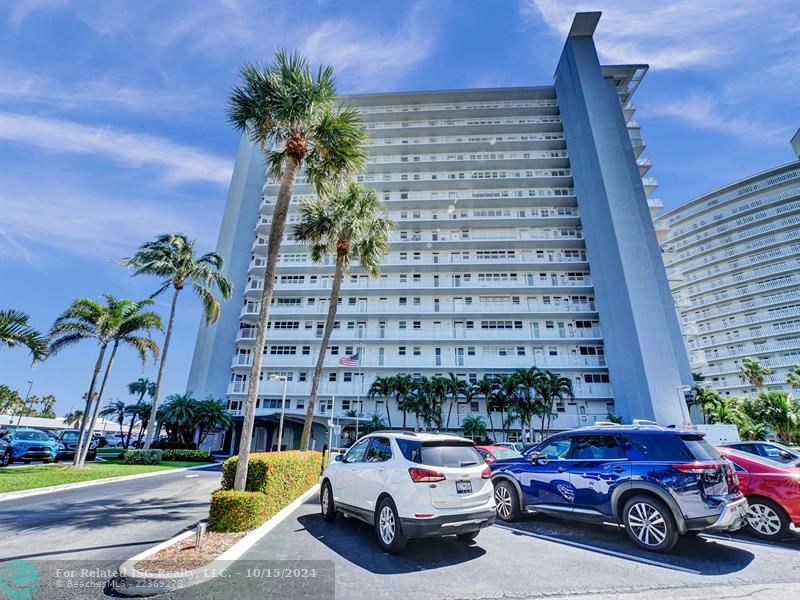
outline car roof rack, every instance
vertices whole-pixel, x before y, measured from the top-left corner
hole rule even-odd
[[[398,430],[378,430],[366,435],[377,434],[399,434],[408,435],[416,437],[417,435],[414,431]]]

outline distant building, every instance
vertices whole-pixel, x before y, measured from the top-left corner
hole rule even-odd
[[[649,197],[655,187],[630,99],[647,69],[646,65],[601,66],[592,38],[600,13],[576,14],[552,86],[374,94],[350,98],[364,113],[369,135],[369,169],[357,179],[378,192],[397,224],[381,279],[373,280],[356,267],[343,285],[336,332],[328,349],[313,436],[319,445],[328,439],[326,424],[333,413],[386,414],[382,398],[366,400],[365,393],[376,376],[454,374],[467,382],[535,365],[571,378],[576,400],[558,404],[553,427],[563,429],[590,424],[612,412],[629,419],[646,418],[669,424],[685,421],[682,388],[692,381],[650,213],[662,205]],[[280,260],[266,348],[253,348],[265,265],[266,245],[279,184],[264,180],[264,161],[257,148],[243,138],[235,166],[217,249],[226,258],[226,272],[242,296],[225,304],[217,324],[200,327],[188,387],[196,396],[226,396],[240,428],[253,352],[264,352],[253,446],[259,450],[274,446],[283,385],[269,376],[288,377],[286,444],[297,445],[326,314],[332,267],[312,264],[307,249],[291,234],[301,196],[313,192],[302,177],[297,183]],[[483,397],[455,407],[449,427],[457,431],[466,415],[487,415]],[[403,416],[391,401],[391,426],[402,426]],[[493,426],[500,428],[502,413],[495,413]]]
[[[753,386],[740,375],[742,360],[747,357],[755,358],[774,372],[765,379],[765,389],[792,391],[800,398],[800,391],[792,390],[786,382],[787,370],[800,362],[800,161],[795,161],[735,182],[686,203],[657,217],[656,221],[671,287],[689,351],[692,371],[703,373],[707,385],[728,397],[756,392]]]
[[[27,427],[39,429],[47,429],[58,430],[69,429],[73,427],[74,422],[66,422],[62,417],[51,418],[35,417],[7,415],[0,415],[0,429],[10,426],[15,427]],[[119,423],[98,418],[95,424],[95,432],[119,433]]]

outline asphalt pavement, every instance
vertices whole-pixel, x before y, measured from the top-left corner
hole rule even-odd
[[[735,598],[800,598],[800,539],[773,545],[742,536],[702,536],[682,539],[671,554],[664,555],[641,552],[630,545],[623,530],[610,526],[583,525],[542,517],[527,517],[521,523],[496,525],[483,531],[471,545],[449,538],[410,541],[403,555],[391,556],[380,551],[371,528],[359,521],[340,517],[332,525],[321,520],[317,500],[309,501],[247,552],[230,572],[234,575],[171,594],[170,598],[183,600],[207,598],[272,599],[318,598],[322,600],[428,599],[445,600],[490,600],[572,596],[613,597],[631,592],[634,598]]]
[[[108,577],[103,577],[126,559],[177,534],[207,517],[210,494],[220,486],[221,465],[214,465],[203,469],[198,469],[61,491],[54,493],[0,502],[0,572],[9,561],[23,560],[36,566],[39,572],[36,583],[40,589],[34,598],[92,598],[100,596]],[[73,590],[63,588],[71,578],[60,575],[75,571],[79,576],[82,569],[96,569],[96,574],[73,578],[88,587]],[[0,599],[5,599],[0,578]]]

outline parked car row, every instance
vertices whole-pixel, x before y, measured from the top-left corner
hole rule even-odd
[[[7,466],[16,461],[27,464],[33,461],[41,461],[45,463],[58,462],[62,460],[73,460],[80,432],[77,428],[64,430],[55,435],[38,429],[28,428],[13,428],[0,432],[0,466]],[[93,439],[88,449],[86,459],[93,462],[96,458],[97,440]]]
[[[696,431],[665,428],[650,424],[620,425],[608,423],[557,434],[538,444],[520,449],[507,444],[476,447],[472,441],[458,436],[395,431],[375,432],[360,439],[343,455],[338,455],[323,473],[320,495],[322,518],[334,522],[338,513],[360,519],[373,526],[379,546],[390,553],[401,552],[410,538],[455,534],[461,541],[470,541],[497,519],[511,523],[525,514],[542,514],[599,524],[610,522],[621,525],[632,543],[643,550],[662,553],[672,550],[680,537],[706,532],[736,531],[744,527],[758,537],[775,540],[786,536],[791,526],[800,527],[800,467],[783,454],[784,463],[733,447],[713,447]]]

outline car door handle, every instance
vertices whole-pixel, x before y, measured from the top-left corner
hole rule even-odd
[[[567,470],[563,467],[559,467],[555,470],[559,473],[562,473],[566,471]]]
[[[625,468],[621,466],[617,466],[612,469],[613,472],[620,473],[626,470],[625,469]]]

